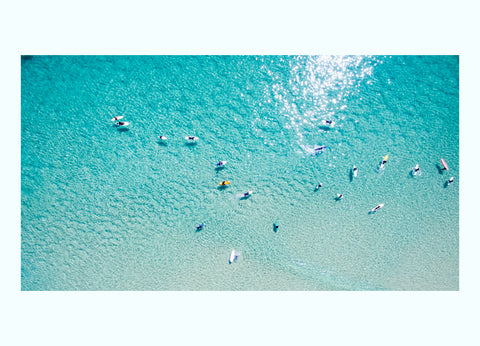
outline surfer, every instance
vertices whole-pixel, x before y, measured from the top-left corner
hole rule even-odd
[[[248,191],[247,193],[246,191],[243,195],[244,198],[251,196],[252,192],[253,191]]]
[[[356,166],[354,164],[353,169],[353,176],[356,177],[357,177],[357,174],[358,170]]]
[[[322,188],[322,183],[318,183],[318,184],[315,188],[315,190],[318,190],[321,186]]]
[[[382,208],[384,206],[383,202],[382,204],[380,204],[373,208],[370,212],[370,213],[374,213],[378,210]]]
[[[417,165],[412,169],[411,173],[413,176],[420,175],[421,175],[421,173],[420,169],[419,164],[415,164]]]
[[[204,225],[202,222],[200,225],[196,227],[196,230],[199,231],[203,229]]]
[[[343,198],[343,194],[337,194],[336,201],[337,199],[337,201],[342,199]]]
[[[441,161],[443,168],[442,170],[449,170],[449,168],[445,160],[443,159],[441,159]]]
[[[448,185],[451,185],[449,184],[453,183],[454,179],[454,177],[451,177],[448,181]]]
[[[384,166],[386,163],[388,159],[389,155],[387,154],[382,160],[382,161],[379,166],[378,168],[379,170],[384,168]]]

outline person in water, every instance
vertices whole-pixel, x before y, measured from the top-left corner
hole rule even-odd
[[[320,183],[314,188],[317,190],[321,187],[322,187],[322,183]]]
[[[416,164],[415,169],[414,167],[414,172],[419,172],[420,168],[419,169],[419,164]]]
[[[195,140],[198,138],[194,136],[188,136],[188,139],[191,140]]]

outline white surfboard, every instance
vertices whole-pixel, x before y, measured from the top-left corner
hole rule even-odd
[[[383,208],[384,204],[382,204],[384,203],[380,204],[373,208],[370,212],[370,213],[374,213],[378,210],[382,208]]]
[[[215,168],[223,168],[227,162],[228,161],[219,161],[215,166]]]
[[[113,118],[112,117],[111,121],[116,121],[121,119],[125,117],[123,116],[117,116]]]
[[[234,251],[236,250],[232,250],[232,251],[229,258],[229,262],[230,264],[234,262],[238,258],[238,254]]]

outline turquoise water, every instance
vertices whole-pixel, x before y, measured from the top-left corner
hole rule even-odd
[[[34,56],[22,58],[21,144],[22,205],[21,236],[21,284],[23,290],[459,290],[459,56]],[[126,129],[116,128],[110,118],[122,115],[130,124]],[[229,264],[229,255],[234,248],[239,254],[237,262]],[[196,144],[188,144],[184,138],[190,134],[200,137]],[[418,162],[422,175],[411,176],[411,170]],[[376,169],[386,154],[390,156],[383,170]],[[228,161],[224,169],[214,170],[219,159]],[[226,189],[218,189],[219,181],[232,181]],[[368,211],[382,202],[385,207],[373,214]],[[314,148],[324,144],[327,149],[315,156]],[[351,166],[358,166],[358,178],[351,177]],[[449,164],[449,172],[441,170],[441,158]],[[253,196],[242,200],[242,192],[253,191]],[[156,136],[165,135],[169,139],[162,144]],[[456,179],[450,186],[444,185],[452,175]],[[277,233],[272,228],[276,219],[280,223]],[[200,223],[206,224],[201,231],[195,229]],[[338,193],[345,195],[341,200],[334,199]]]

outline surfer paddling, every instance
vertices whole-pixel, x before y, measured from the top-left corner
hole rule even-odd
[[[386,164],[389,156],[388,153],[382,160],[382,161],[379,166],[379,169],[383,169],[385,164]]]
[[[373,208],[370,212],[370,213],[374,213],[380,209],[385,205],[383,204],[384,203],[380,204]]]
[[[356,166],[354,165],[352,170],[353,174],[353,177],[357,177],[358,170]]]
[[[315,154],[319,154],[320,153],[324,151],[322,150],[326,149],[326,146],[325,145],[321,145],[323,146],[317,147],[315,148],[314,151]]]

